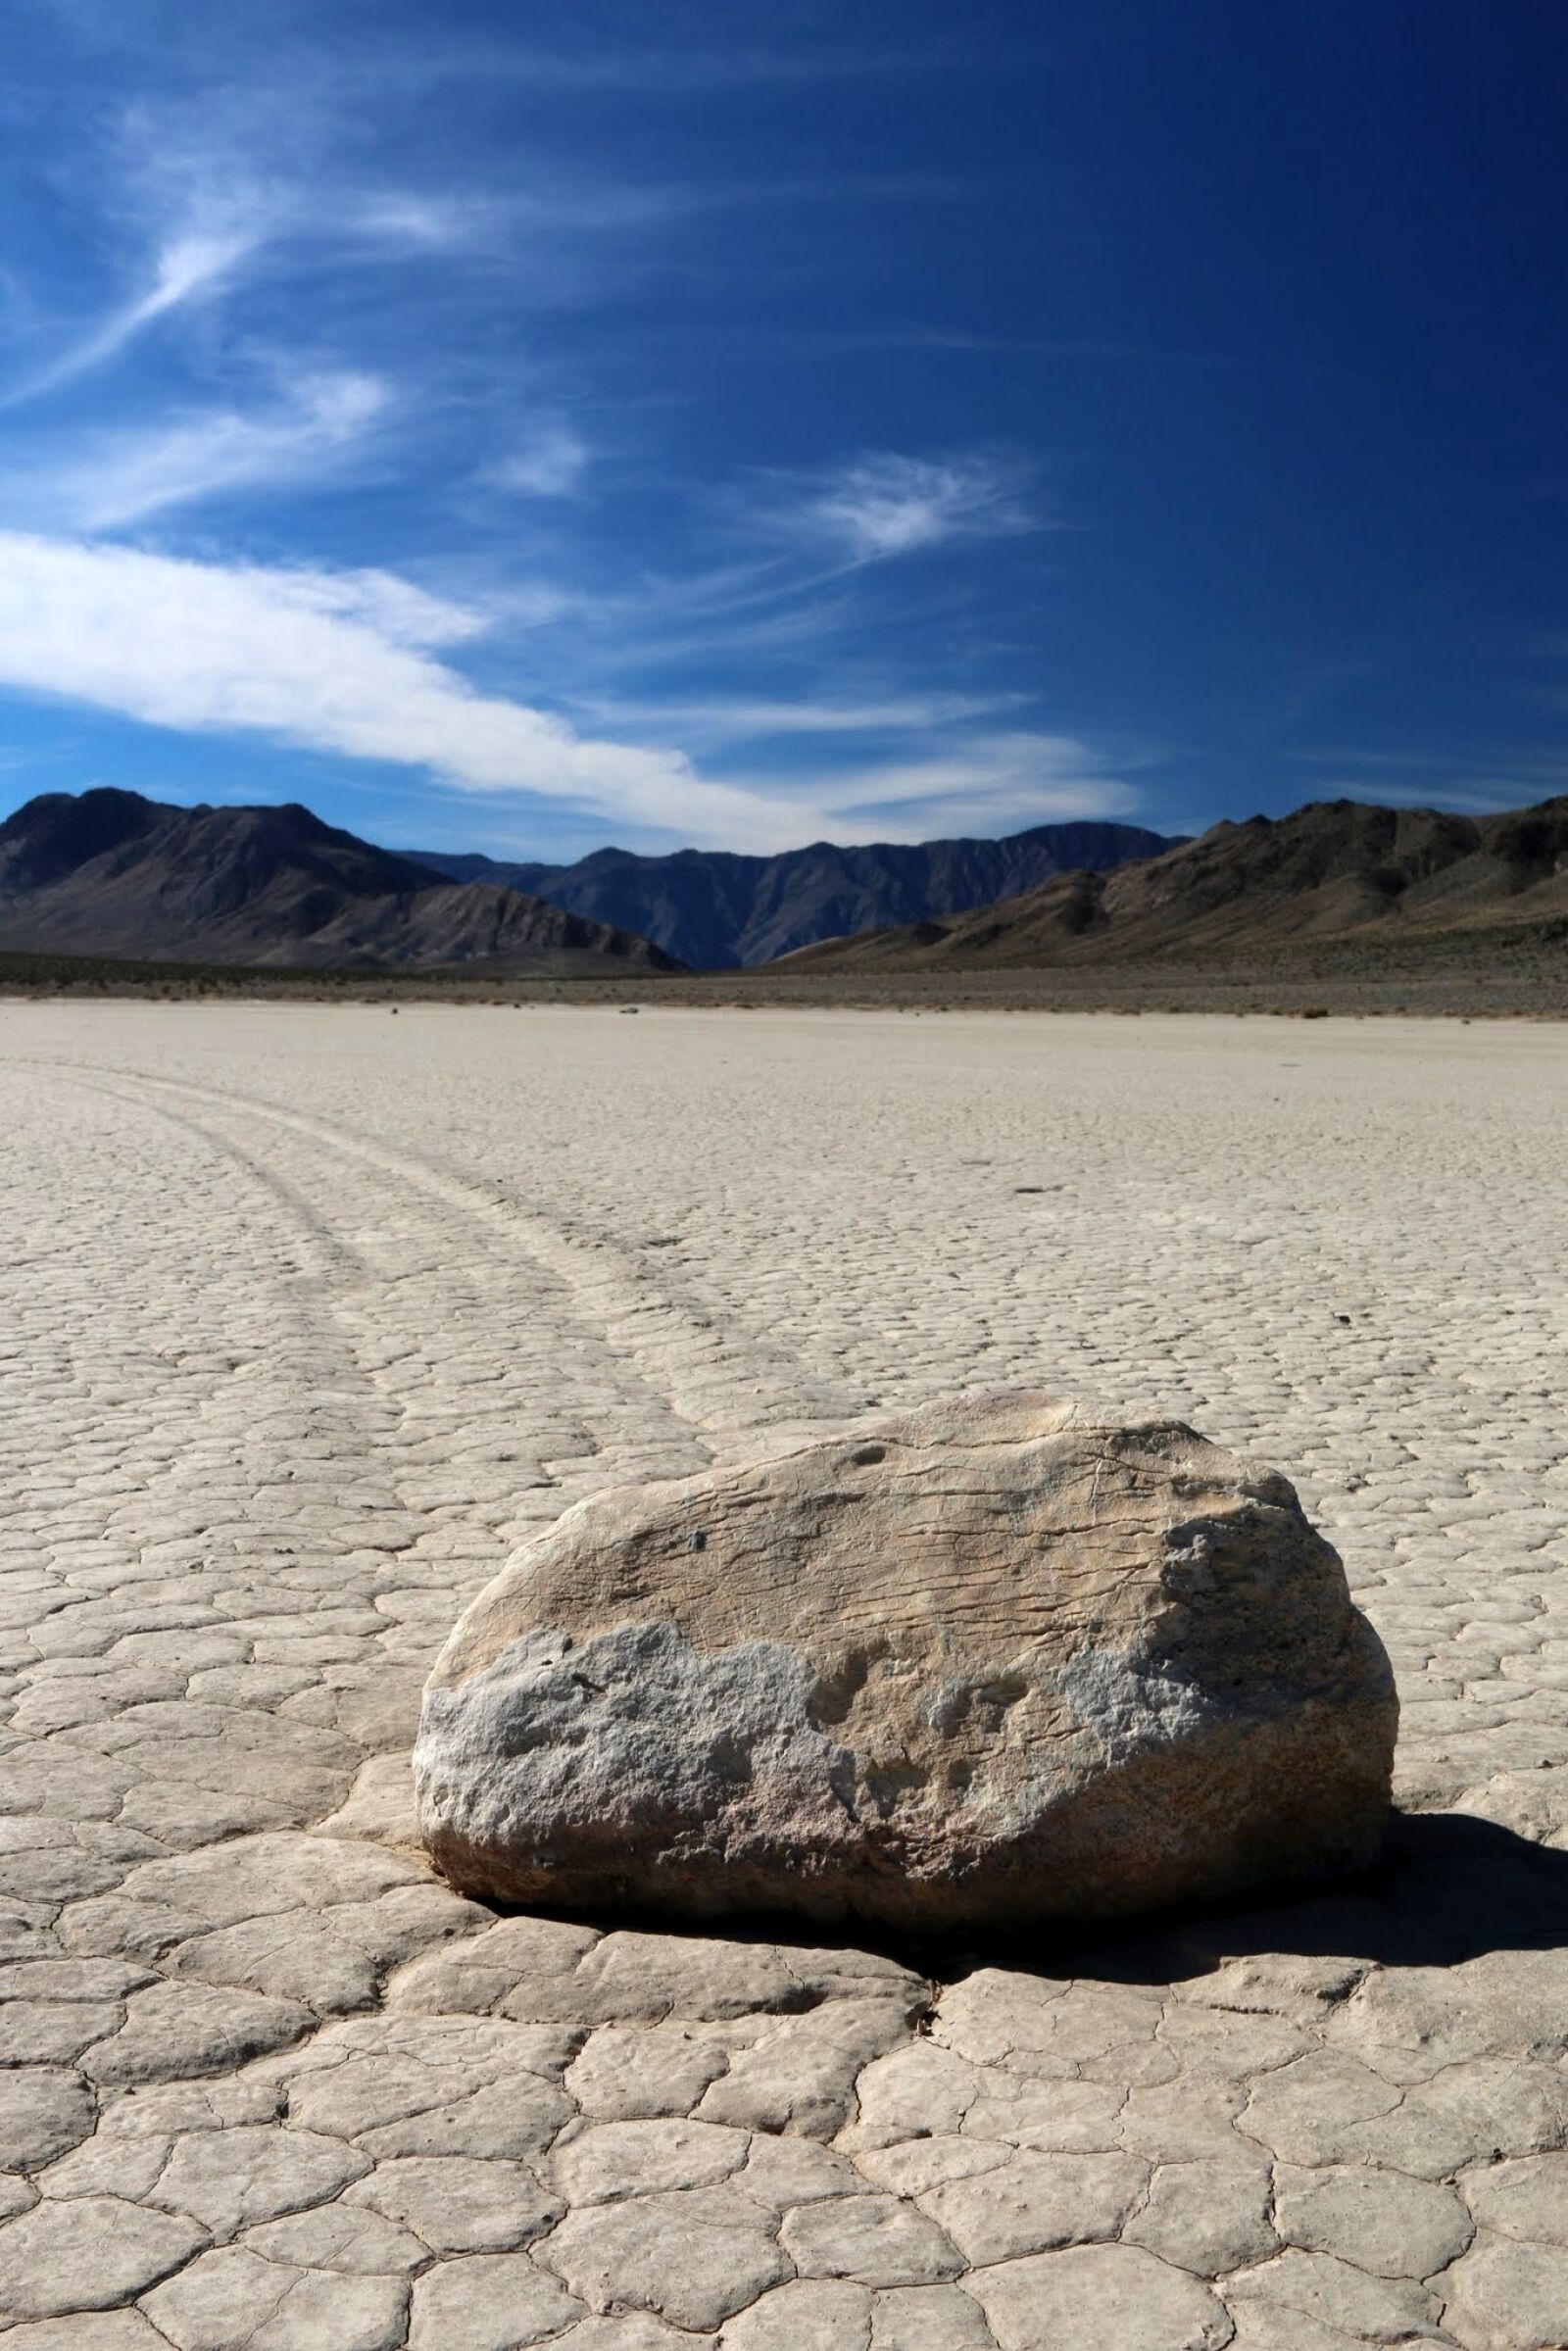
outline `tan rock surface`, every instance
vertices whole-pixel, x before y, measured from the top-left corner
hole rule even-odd
[[[1548,1025],[930,1018],[547,1011],[0,1005],[0,2347],[22,2351],[156,2351],[172,2342],[458,2351],[689,2351],[694,2342],[922,2351],[1228,2341],[1241,2351],[1552,2343],[1564,2302],[1560,2170],[1568,2154],[1568,1467],[1561,1405],[1568,1038]],[[1293,1475],[1394,1659],[1404,1703],[1396,1783],[1405,1804],[1383,1867],[1353,1888],[1214,1912],[1173,1927],[966,1938],[928,1982],[929,1955],[513,1916],[463,1903],[405,1851],[417,1693],[457,1615],[524,1541],[583,1494],[758,1457],[761,1440],[1048,1375],[1117,1422],[1190,1420]],[[1060,2226],[1029,2159],[1058,2156],[1095,2188],[1096,2236],[908,2285],[799,2273],[786,2236],[813,2263],[917,2255],[844,2210],[885,2199],[962,2254],[932,2199],[951,2182],[1006,2173],[1012,2230]],[[562,2240],[588,2302],[547,2259],[575,2142],[600,2126],[688,2121],[747,2139],[746,2161],[710,2183],[569,2207],[616,2235]],[[363,2197],[370,2179],[437,2237],[461,2225],[477,2166],[484,2251],[441,2250]],[[1410,2213],[1409,2261],[1471,2243],[1434,2277],[1379,2275]],[[694,2329],[657,2314],[660,2297],[708,2320],[744,2278],[745,2308]]]
[[[464,1891],[511,1900],[697,1912],[782,1910],[921,1927],[1115,1914],[1355,1866],[1374,1855],[1387,1814],[1396,1710],[1388,1659],[1284,1478],[1254,1470],[1177,1424],[1111,1427],[1042,1394],[973,1393],[766,1462],[587,1499],[520,1551],[457,1625],[428,1682],[414,1767],[425,1836],[437,1863]]]

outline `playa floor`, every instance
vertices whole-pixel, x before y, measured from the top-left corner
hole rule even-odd
[[[544,2341],[583,2351],[1328,2351],[1394,2342],[1542,2351],[1568,2343],[1568,1028],[1541,1025],[831,1012],[0,1003],[0,2342],[29,2351],[505,2351]],[[939,1952],[494,1916],[432,1880],[413,1846],[406,1767],[423,1675],[459,1608],[526,1534],[595,1488],[743,1456],[779,1433],[982,1383],[1059,1388],[1118,1416],[1172,1413],[1293,1477],[1393,1653],[1403,1701],[1396,1833],[1377,1877],[1322,1895],[1107,1935]]]

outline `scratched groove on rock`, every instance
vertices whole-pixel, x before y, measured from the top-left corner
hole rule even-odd
[[[1562,1420],[1565,1043],[1552,1028],[797,1015],[0,1005],[5,1266],[0,1338],[0,2331],[24,2351],[354,2351],[654,2347],[1315,2351],[1395,2341],[1550,2351],[1568,2308],[1568,1444]],[[1407,1708],[1399,1786],[1414,1807],[1379,1879],[1313,1901],[1038,1950],[873,1951],[495,1916],[435,1883],[409,1844],[406,1755],[424,1671],[459,1607],[526,1533],[603,1483],[685,1473],[783,1433],[978,1381],[1058,1386],[1125,1415],[1173,1411],[1295,1476],[1393,1652]]]

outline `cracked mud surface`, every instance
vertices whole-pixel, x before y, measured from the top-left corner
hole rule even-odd
[[[0,1346],[0,2335],[8,2351],[505,2351],[539,2342],[616,2351],[708,2342],[740,2351],[1338,2351],[1367,2343],[1554,2351],[1568,2341],[1568,1446],[1563,1420],[1566,1036],[1556,1028],[741,1013],[0,1004],[5,1261]],[[424,1672],[457,1610],[523,1535],[595,1487],[738,1458],[772,1437],[977,1382],[1059,1387],[1120,1416],[1169,1411],[1293,1477],[1393,1653],[1405,1706],[1396,1835],[1376,1877],[1306,1900],[1080,1940],[919,1952],[493,1915],[435,1882],[411,1846],[406,1759]]]

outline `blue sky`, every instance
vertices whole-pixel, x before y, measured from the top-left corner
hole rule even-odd
[[[116,782],[174,800],[295,800],[382,841],[566,857],[605,842],[775,850],[811,838],[917,838],[1102,814],[1180,829],[1338,794],[1481,810],[1567,789],[1568,175],[1562,171],[1568,17],[1559,0],[1329,0],[1292,11],[1216,0],[831,7],[607,0],[12,0],[0,114],[0,811],[39,791]]]

